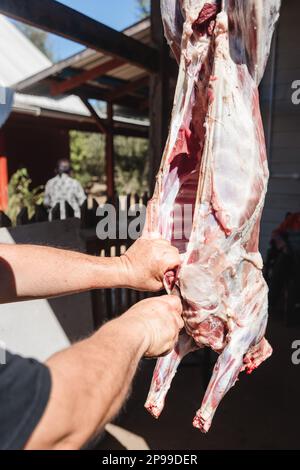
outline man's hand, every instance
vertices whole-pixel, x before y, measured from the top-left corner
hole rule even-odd
[[[183,328],[184,324],[182,318],[182,305],[180,300],[177,296],[170,295],[147,299],[142,301],[135,305],[122,316],[118,321],[129,322],[133,331],[136,329],[136,334],[144,336],[143,353],[145,357],[156,357],[164,355],[171,351],[174,347],[178,339],[179,332]]]
[[[126,279],[128,279],[128,287],[138,290],[156,292],[163,289],[163,283],[164,275],[170,271],[176,271],[180,263],[180,258],[178,250],[165,240],[159,239],[158,240],[141,238],[137,240],[127,252],[121,256],[121,261],[125,274]]]
[[[51,357],[47,362],[52,378],[51,396],[43,416],[26,445],[26,449],[35,450],[43,449],[64,450],[80,449],[87,442],[115,416],[126,398],[140,359],[144,356],[151,357],[161,356],[173,349],[183,324],[181,316],[182,308],[179,298],[171,295],[145,300],[137,304],[120,317],[106,324],[91,337]]]

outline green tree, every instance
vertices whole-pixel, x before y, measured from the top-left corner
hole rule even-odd
[[[17,23],[18,27],[25,36],[44,54],[52,61],[54,60],[54,56],[52,48],[50,44],[49,34],[44,31],[28,25],[21,23]]]
[[[136,0],[137,6],[137,13],[139,18],[144,18],[150,15],[150,8],[151,8],[150,4],[150,0]],[[158,1],[160,0],[156,0]]]
[[[148,140],[144,139],[120,136],[116,136],[114,140],[116,189],[121,194],[137,192],[141,193],[147,189],[148,159]],[[100,134],[86,133],[75,131],[71,131],[70,135],[71,149],[71,159],[74,177],[80,181],[83,186],[88,189],[92,182],[98,182],[104,186],[106,182],[105,169],[105,137]]]
[[[148,189],[148,181],[147,177],[148,173],[148,140],[146,139],[120,136],[115,136],[114,143],[116,168],[115,173],[117,191],[121,194],[134,193],[138,193],[140,194]]]
[[[101,183],[105,183],[105,138],[102,134],[80,132],[78,131],[71,131],[70,134],[71,161],[73,170],[73,176],[81,183],[83,187],[88,188],[88,187],[94,178]]]

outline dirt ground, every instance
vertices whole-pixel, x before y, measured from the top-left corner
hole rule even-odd
[[[299,433],[300,413],[300,365],[296,366],[292,364],[291,357],[293,351],[291,347],[293,340],[300,340],[300,328],[287,328],[277,319],[270,318],[267,337],[274,348],[273,356],[249,376],[243,373],[236,385],[223,400],[215,416],[210,432],[206,436],[192,427],[192,419],[201,402],[204,392],[205,375],[203,373],[203,364],[192,358],[180,367],[168,396],[164,412],[157,422],[143,408],[150,382],[153,365],[152,361],[144,361],[135,379],[131,396],[115,424],[120,427],[143,438],[149,448],[153,450],[194,450],[217,449],[300,449]],[[133,450],[132,444],[128,447],[123,439],[123,446],[106,431],[95,448],[108,450],[129,448]]]

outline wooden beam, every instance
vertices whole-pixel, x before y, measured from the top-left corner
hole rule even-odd
[[[113,112],[113,105],[110,101],[107,105],[107,115],[108,127],[109,131],[106,135],[106,170],[107,190],[107,194],[108,198],[113,198],[115,194],[115,188],[114,165],[114,130],[113,125],[114,127]]]
[[[154,187],[162,156],[167,137],[171,111],[170,88],[170,78],[174,70],[170,65],[169,60],[169,48],[165,39],[160,8],[160,3],[156,0],[151,0],[151,24],[152,40],[156,45],[160,53],[159,68],[159,73],[151,75],[149,103],[150,103],[150,134],[149,138],[150,142],[149,155],[150,160],[149,173],[149,185],[152,192]]]
[[[138,109],[140,110],[138,111],[144,111],[148,109],[149,107],[149,96],[147,99],[143,100],[140,104]]]
[[[81,99],[83,103],[87,108],[91,114],[95,122],[101,133],[107,134],[108,131],[106,125],[100,117],[94,108],[86,98],[81,98]]]
[[[149,84],[149,75],[145,75],[135,80],[131,81],[123,85],[122,85],[115,90],[108,94],[108,101],[114,101],[118,99],[127,94],[129,94],[142,87],[148,84]]]
[[[71,78],[67,79],[60,83],[53,83],[51,87],[51,96],[57,96],[66,93],[73,89],[78,87],[84,83],[91,80],[95,79],[106,74],[112,70],[124,64],[126,61],[116,58],[109,60],[103,64],[81,73],[78,75]]]
[[[60,73],[65,69],[69,67],[74,67],[83,60],[89,59],[91,53],[91,49],[86,49],[81,52],[59,62],[45,69],[40,72],[21,81],[13,85],[14,90],[20,92],[24,92],[30,91],[33,86],[40,82],[44,80],[49,79],[49,77],[54,76]]]
[[[21,130],[27,129],[29,133],[33,127],[35,128],[37,133],[41,129],[55,129],[58,131],[63,129],[66,130],[79,130],[84,132],[99,133],[99,128],[94,121],[89,117],[83,117],[79,119],[75,117],[71,118],[67,117],[63,118],[52,117],[44,114],[38,115],[33,114],[33,115],[24,114],[13,112],[6,123],[4,129],[4,133],[8,128],[10,131],[18,132],[20,128]],[[149,138],[149,127],[145,125],[136,124],[114,121],[114,134],[129,137]],[[107,125],[107,120],[103,123]]]
[[[0,0],[0,13],[6,15],[15,19],[82,44],[90,48],[125,60],[135,65],[151,72],[157,71],[159,60],[157,51],[153,48],[142,43],[97,21],[62,4],[53,0]]]
[[[80,86],[81,87],[76,88],[69,93],[74,94],[80,97],[80,98],[84,98],[90,100],[95,100],[107,102],[110,101],[109,96],[110,91],[103,88],[98,88],[88,83]],[[125,96],[125,95],[115,99],[115,103],[130,108],[135,109],[140,105],[141,98],[136,96]],[[58,82],[55,80],[49,80],[49,88],[53,83]]]
[[[70,94],[74,94],[80,97],[80,98],[83,97],[87,99],[102,101],[107,101],[107,99],[108,91],[103,88],[94,87],[94,86],[88,83],[85,83],[81,85],[81,86],[70,91]],[[61,80],[53,79],[49,79],[48,81],[47,79],[49,90],[58,84],[62,83]]]

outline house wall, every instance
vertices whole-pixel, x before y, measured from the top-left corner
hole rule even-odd
[[[42,125],[37,122],[33,126],[31,120],[27,121],[25,117],[22,121],[16,121],[9,119],[3,130],[5,137],[5,149],[8,162],[8,170],[9,178],[18,168],[27,167],[34,186],[46,183],[48,179],[54,176],[54,170],[58,159],[63,158],[69,158],[70,147],[69,146],[69,131],[58,127]]]
[[[7,188],[8,182],[7,160],[5,153],[4,138],[2,130],[0,128],[0,210],[5,210],[7,206],[8,198]]]
[[[286,212],[300,211],[300,180],[290,178],[289,175],[297,173],[300,175],[300,107],[292,103],[292,83],[296,80],[300,80],[300,62],[299,29],[298,20],[300,16],[300,2],[296,0],[283,0],[280,20],[277,31],[277,39],[274,43],[275,51],[275,79],[273,109],[273,117],[271,121],[271,134],[269,154],[270,179],[265,208],[263,215],[261,231],[261,251],[265,256],[272,230],[278,226],[285,216]],[[269,117],[272,110],[270,104],[272,85],[271,75],[272,67],[272,53],[266,74],[261,86],[261,100],[263,117],[267,136],[269,125]]]

